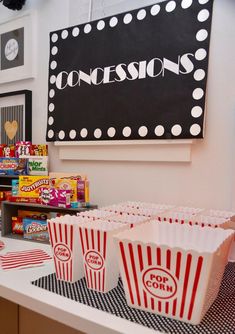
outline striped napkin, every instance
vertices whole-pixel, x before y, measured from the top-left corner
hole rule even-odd
[[[4,242],[0,240],[0,250],[2,250],[5,246]]]
[[[0,256],[0,265],[3,270],[19,269],[23,269],[33,267],[40,266],[44,265],[45,261],[51,260],[53,258],[44,251],[40,249],[33,249],[31,250],[19,251],[13,252],[9,252],[4,255]]]

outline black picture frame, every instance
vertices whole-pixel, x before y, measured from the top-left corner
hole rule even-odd
[[[23,134],[22,138],[19,138],[19,140],[26,141],[32,141],[32,91],[30,90],[18,90],[20,91],[15,91],[7,92],[0,94],[0,111],[2,114],[2,108],[4,107],[1,102],[2,99],[7,98],[12,98],[12,106],[16,105],[15,104],[15,98],[20,97],[18,96],[22,95],[23,105],[24,106],[23,111],[23,118],[24,122],[23,127]],[[0,126],[2,127],[2,116],[1,118],[1,122]],[[8,104],[9,106],[9,101]],[[1,143],[4,144],[6,143]]]

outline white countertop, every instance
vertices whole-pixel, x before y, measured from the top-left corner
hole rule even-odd
[[[90,334],[126,333],[127,334],[133,333],[138,334],[156,334],[161,332],[152,330],[124,319],[82,304],[37,287],[31,284],[31,281],[35,280],[43,276],[53,273],[55,268],[52,261],[40,267],[16,270],[3,271],[0,267],[0,296],[29,309],[81,331]],[[1,237],[0,240],[4,241],[6,246],[0,253],[3,256],[6,252],[20,250],[26,250],[36,248],[43,249],[51,254],[50,246],[42,244],[17,240]]]

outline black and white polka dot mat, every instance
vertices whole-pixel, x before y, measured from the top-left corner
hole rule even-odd
[[[146,312],[131,308],[127,305],[121,280],[119,280],[118,287],[106,294],[99,293],[87,289],[84,278],[75,283],[66,283],[61,281],[57,281],[55,274],[48,275],[32,282],[33,285],[45,289],[76,301],[109,313],[147,327],[164,332],[178,334],[190,333],[193,334],[235,334],[235,264],[231,263],[227,265],[218,297],[209,310],[201,323],[195,326]]]

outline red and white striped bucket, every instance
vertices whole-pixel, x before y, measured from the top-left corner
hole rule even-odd
[[[152,312],[161,315],[194,324],[198,324],[217,296],[227,260],[228,252],[233,236],[233,230],[213,229],[206,227],[172,224],[167,223],[163,224],[159,224],[154,221],[120,233],[114,237],[116,243],[118,247],[119,261],[121,275],[123,282],[128,305],[132,307]]]
[[[82,248],[85,276],[88,288],[105,293],[117,286],[119,273],[116,253],[114,248],[113,239],[114,234],[129,227],[120,223],[97,220],[97,221],[90,222],[85,225],[79,226],[79,230],[80,240]]]
[[[74,282],[78,280],[84,276],[84,272],[83,268],[81,248],[78,233],[78,226],[75,222],[76,218],[75,216],[65,216],[49,220],[48,221],[48,227],[50,239],[51,246],[53,251],[53,256],[56,274],[57,279],[70,282]]]

